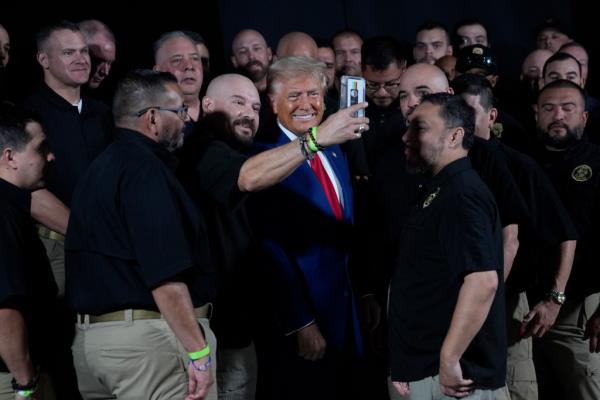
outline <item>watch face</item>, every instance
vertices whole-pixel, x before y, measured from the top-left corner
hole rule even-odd
[[[565,302],[566,298],[565,294],[560,292],[554,291],[553,290],[550,294],[551,299],[556,303],[560,305],[561,305]]]

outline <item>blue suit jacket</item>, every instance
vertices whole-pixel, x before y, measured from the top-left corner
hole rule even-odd
[[[263,192],[254,200],[260,219],[258,223],[270,279],[275,289],[278,312],[278,321],[284,334],[293,332],[307,325],[310,321],[315,320],[326,341],[341,350],[348,334],[353,334],[358,354],[362,349],[358,321],[347,268],[353,215],[353,199],[349,171],[345,156],[339,146],[331,146],[323,151],[329,162],[342,188],[343,202],[343,221],[337,221],[321,185],[306,161],[281,183]],[[257,148],[264,150],[289,143],[289,138],[278,129],[279,136],[273,144],[257,144]]]

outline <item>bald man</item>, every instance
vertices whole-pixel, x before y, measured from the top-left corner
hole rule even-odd
[[[256,295],[251,292],[258,286],[255,270],[256,263],[251,230],[248,221],[245,202],[234,208],[219,203],[209,193],[214,187],[202,187],[197,197],[202,205],[217,271],[219,292],[214,303],[215,311],[210,322],[219,343],[217,351],[217,376],[219,399],[253,400],[255,396],[257,377],[257,363],[253,340],[253,315],[246,310],[258,308]],[[261,105],[257,89],[251,80],[239,74],[228,74],[219,76],[212,80],[202,101],[202,106],[205,116],[198,124],[204,135],[210,135],[222,146],[231,147],[230,157],[242,157],[233,150],[244,152],[250,148],[259,123],[259,113]],[[226,163],[232,158],[223,158],[224,153],[219,152],[216,156]]]
[[[453,91],[444,72],[438,67],[434,65],[423,63],[419,63],[408,67],[399,80],[400,88],[399,92],[400,106],[403,115],[406,117],[419,105],[422,98],[425,94],[445,92],[453,94]]]
[[[252,81],[244,76],[237,74],[226,74],[213,79],[209,85],[206,94],[202,100],[202,107],[205,114],[209,115],[216,112],[220,112],[224,114],[228,122],[228,128],[234,139],[241,146],[251,146],[259,124],[259,114],[261,107],[261,103],[258,92]]]
[[[259,92],[265,92],[267,83],[267,74],[268,68],[272,61],[272,50],[267,44],[264,38],[258,31],[251,29],[245,29],[236,34],[232,42],[232,50],[231,63],[239,72],[252,80]]]
[[[294,56],[301,57],[307,57],[317,59],[318,55],[318,47],[314,39],[309,35],[303,32],[291,32],[286,34],[279,40],[276,53],[278,59]]]
[[[527,55],[522,64],[522,69],[520,77],[521,81],[528,81],[532,87],[538,89],[541,85],[543,67],[546,62],[553,54],[550,50],[544,49],[536,49]]]

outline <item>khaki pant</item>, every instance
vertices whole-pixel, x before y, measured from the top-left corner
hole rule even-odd
[[[53,388],[50,380],[48,376],[45,372],[41,372],[38,384],[36,391],[36,395],[40,398],[44,400],[55,400],[55,396]],[[12,382],[12,375],[9,373],[0,373],[0,400],[15,400],[15,393],[12,389],[11,380]]]
[[[533,361],[532,338],[520,339],[519,334],[520,324],[524,317],[529,311],[529,306],[525,292],[517,294],[506,295],[507,329],[507,385],[512,400],[538,400],[538,390],[534,364]]]
[[[428,377],[415,382],[410,382],[410,395],[401,397],[393,385],[390,378],[388,378],[388,391],[391,400],[455,400],[455,398],[446,396],[441,392],[441,387],[439,383],[439,375]],[[506,400],[510,400],[510,396],[507,387],[505,386],[495,390],[476,390],[470,395],[462,399],[475,400],[496,400],[501,399]]]
[[[600,294],[596,293],[587,297],[583,301],[565,303],[561,308],[555,325],[540,339],[534,340],[534,358],[538,380],[540,399],[545,400],[561,399],[576,400],[600,400],[600,353],[589,353],[589,341],[583,339],[584,330],[589,317],[597,308],[600,301]]]
[[[247,347],[239,349],[219,349],[217,353],[217,366],[218,396],[220,400],[254,400],[256,395],[257,373],[257,359],[254,344],[252,343]]]
[[[51,267],[58,289],[58,297],[64,297],[65,293],[65,279],[64,242],[62,241],[41,237],[40,238],[45,247],[47,256],[50,262]]]
[[[74,343],[72,348],[79,389],[84,399],[155,400],[184,399],[187,393],[188,377],[187,373],[188,363],[187,353],[169,327],[164,319],[131,320],[131,314],[126,313],[126,321],[105,322],[90,324],[78,324]],[[197,319],[205,333],[205,337],[211,348],[214,363],[210,370],[214,378],[216,359],[214,355],[217,348],[216,339],[209,326],[208,318]],[[217,386],[216,381],[212,386],[206,399],[217,400]]]

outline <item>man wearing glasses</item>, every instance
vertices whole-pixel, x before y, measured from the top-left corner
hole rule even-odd
[[[402,53],[399,43],[391,37],[380,36],[369,39],[362,46],[362,75],[366,81],[366,96],[370,105],[366,110],[366,115],[370,121],[370,133],[357,140],[349,142],[343,146],[347,154],[351,172],[355,179],[362,180],[370,175],[375,160],[383,125],[394,116],[402,121],[401,126],[403,131],[404,124],[398,105],[399,80],[406,67],[406,60]]]
[[[73,310],[77,313],[77,331],[72,349],[79,387],[83,398],[164,399],[217,399],[213,362],[217,342],[208,324],[209,303],[214,296],[214,274],[210,264],[205,226],[194,204],[173,173],[177,162],[171,152],[182,145],[184,123],[188,118],[183,93],[172,74],[138,69],[119,82],[112,110],[119,133],[116,141],[92,163],[76,189],[66,243],[67,253],[68,297]]]

